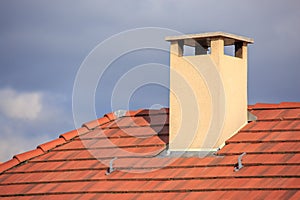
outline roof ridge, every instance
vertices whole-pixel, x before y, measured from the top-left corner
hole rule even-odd
[[[248,105],[248,109],[250,110],[271,109],[291,109],[300,108],[300,102],[283,102],[279,103],[257,103],[253,105]]]
[[[18,165],[19,164],[46,153],[50,150],[58,146],[66,143],[72,139],[77,136],[85,133],[89,131],[91,131],[85,127],[81,127],[81,128],[70,131],[60,135],[59,138],[55,139],[39,145],[35,149],[23,152],[23,153],[18,154],[14,155],[12,159],[7,161],[0,164],[0,173],[1,173],[9,169]]]
[[[119,118],[125,117],[133,117],[145,115],[151,114],[158,114],[169,113],[169,108],[163,108],[159,109],[146,109],[130,110],[126,111],[126,113],[120,117],[116,116],[116,112],[111,112],[106,114],[101,118],[87,122],[82,125],[82,127],[85,127],[91,130],[92,130],[99,126],[115,120]]]
[[[31,150],[18,154],[14,155],[13,158],[7,161],[0,164],[0,174],[9,169],[18,165],[19,164],[29,160],[36,157],[44,154],[58,146],[65,144],[76,137],[80,135],[82,135],[90,131],[94,128],[95,121],[100,125],[107,123],[111,121],[107,116],[107,114],[106,114],[101,118],[85,123],[79,128],[59,135],[59,137],[53,140],[44,143],[37,146],[36,149]]]
[[[85,134],[99,126],[100,126],[115,120],[118,118],[113,111],[109,113],[105,114],[104,113],[103,117],[85,123],[79,128],[62,134],[57,138],[44,143],[37,146],[36,149],[31,150],[18,154],[14,155],[13,158],[0,164],[0,174],[9,169],[18,165],[19,164],[29,160],[36,157],[44,154],[58,146],[65,144],[76,137]],[[157,110],[143,109],[139,109],[134,111],[132,110],[126,111],[124,117],[128,117],[144,115],[147,113],[149,114],[150,111],[157,111],[157,113],[168,113],[170,108],[162,108]]]

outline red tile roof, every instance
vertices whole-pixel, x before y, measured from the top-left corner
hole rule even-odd
[[[83,124],[82,128],[60,135],[58,139],[40,145],[34,150],[16,155],[10,161],[0,164],[0,198],[19,198],[24,199],[39,198],[58,199],[109,199],[113,198],[128,199],[174,199],[240,199],[246,197],[250,199],[300,199],[300,103],[282,103],[280,104],[257,104],[249,107],[249,111],[257,116],[257,120],[249,123],[235,135],[226,141],[226,145],[214,155],[209,155],[205,157],[190,156],[173,157],[160,154],[166,149],[168,142],[168,109],[154,110],[142,110],[127,112],[125,116],[117,118],[111,113],[97,120]],[[243,168],[238,171],[234,170],[240,155],[246,152],[242,159]],[[111,173],[106,175],[110,164],[112,164]]]

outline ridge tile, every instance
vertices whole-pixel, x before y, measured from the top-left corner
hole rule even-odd
[[[51,149],[55,148],[55,147],[65,143],[66,142],[65,139],[61,138],[57,138],[57,139],[41,144],[36,148],[39,148],[45,152],[46,152]]]
[[[90,130],[102,125],[107,123],[111,121],[108,117],[105,116],[96,120],[91,121],[83,124],[82,127],[85,127],[89,129]]]
[[[81,128],[70,131],[60,135],[59,137],[65,139],[65,141],[68,141],[76,137],[77,136],[81,135],[85,133],[89,132],[88,128],[85,127],[81,127]]]
[[[12,158],[16,158],[20,163],[30,159],[38,156],[43,154],[45,152],[41,149],[39,148],[37,149],[36,149],[29,151],[19,154],[16,155]]]

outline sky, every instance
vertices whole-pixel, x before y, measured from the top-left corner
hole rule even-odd
[[[300,2],[296,0],[255,0],[249,1],[241,0],[211,1],[193,0],[182,1],[168,0],[146,0],[142,1],[136,0],[123,1],[105,0],[92,1],[88,0],[63,0],[57,1],[37,0],[0,0],[0,133],[0,162],[6,161],[16,154],[35,148],[37,145],[56,138],[61,134],[77,127],[73,122],[72,101],[73,87],[81,65],[90,52],[100,43],[115,35],[128,30],[147,27],[158,27],[175,30],[182,33],[196,33],[216,31],[223,31],[254,38],[254,44],[249,46],[248,77],[248,104],[254,104],[260,102],[276,103],[286,101],[300,101],[300,60],[299,56],[300,48],[300,11]],[[121,56],[111,64],[104,77],[98,84],[95,96],[95,110],[98,117],[112,111],[111,104],[112,91],[116,83],[124,74],[134,67],[147,63],[160,63],[164,65],[169,65],[169,54],[163,51],[148,49],[144,49],[140,51],[133,51]],[[153,84],[149,84],[139,88],[129,97],[129,109],[150,108],[156,105],[168,106],[168,88]],[[163,80],[169,80],[168,71],[161,71],[158,76]],[[122,100],[122,92],[117,97]]]

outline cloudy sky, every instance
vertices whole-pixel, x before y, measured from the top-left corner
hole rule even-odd
[[[66,0],[55,1],[27,0],[22,1],[12,0],[0,0],[0,116],[1,134],[0,147],[0,162],[9,159],[15,154],[34,148],[39,144],[55,138],[60,134],[75,128],[72,112],[72,92],[76,75],[83,61],[90,51],[101,42],[113,35],[129,29],[148,27],[159,27],[173,29],[183,33],[195,33],[211,31],[223,31],[243,35],[254,38],[255,44],[249,47],[249,82],[248,87],[249,104],[262,102],[300,101],[300,60],[299,56],[300,48],[299,27],[300,15],[300,3],[296,0],[254,0],[250,1],[236,0],[219,1],[215,0],[206,1],[198,0],[185,1],[165,0],[124,1],[102,0],[95,1],[77,0],[70,1]],[[99,82],[95,106],[98,117],[111,111],[110,99],[114,82],[118,80],[126,70],[144,63],[160,63],[168,65],[168,54],[161,51],[145,50],[141,52],[134,52],[122,57],[112,64],[111,68],[106,72],[106,78]],[[168,89],[155,85],[147,85],[138,89],[132,96],[130,100],[130,109],[149,107],[156,104],[168,106]],[[163,72],[159,75],[168,81],[168,73]]]

